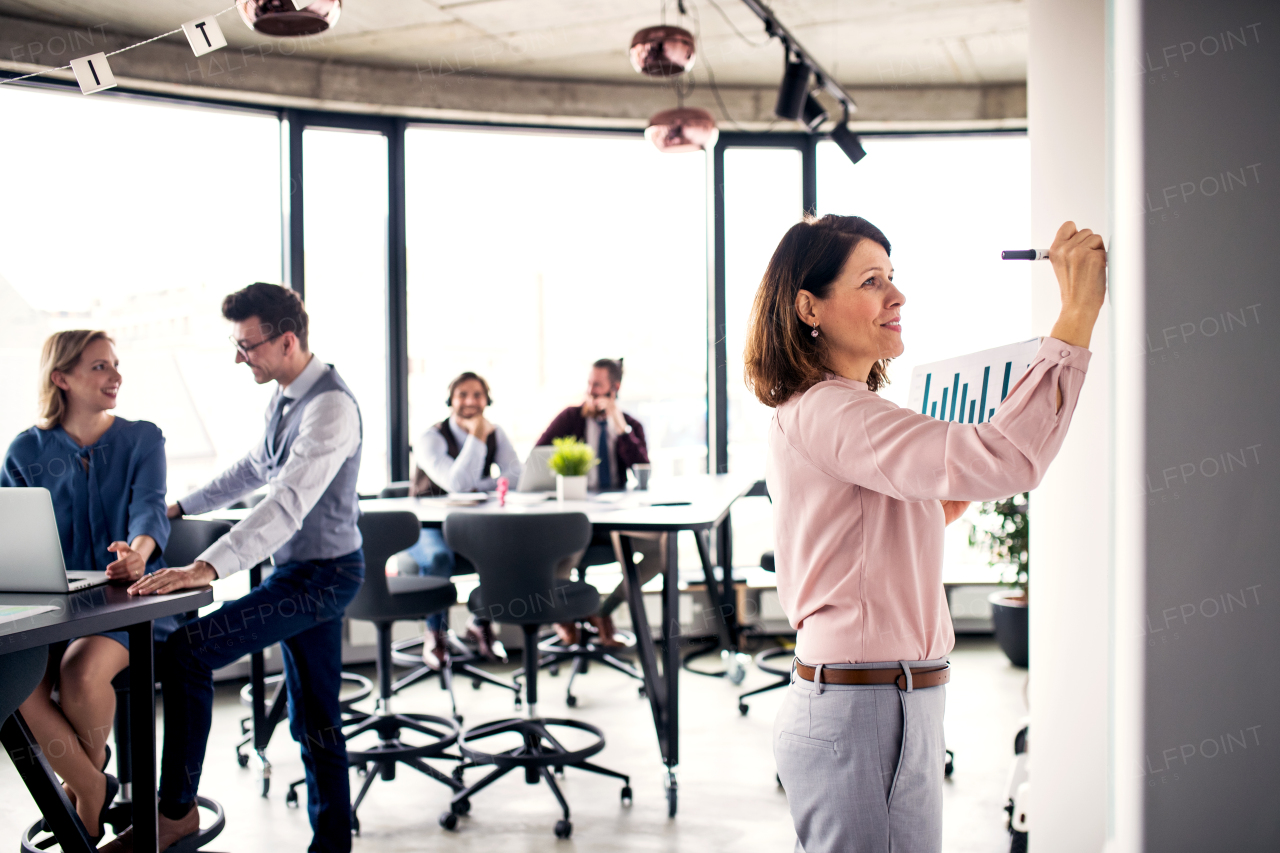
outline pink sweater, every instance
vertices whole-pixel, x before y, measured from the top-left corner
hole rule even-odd
[[[942,421],[901,408],[868,390],[866,383],[833,376],[778,406],[770,427],[766,478],[773,505],[778,592],[792,627],[798,628],[797,656],[809,665],[941,659],[954,647],[954,634],[941,579],[945,520],[939,499],[982,501],[1002,499],[1036,487],[1063,442],[1092,353],[1049,337],[988,424],[964,424]],[[1061,389],[1062,405],[1057,409],[1056,390]]]

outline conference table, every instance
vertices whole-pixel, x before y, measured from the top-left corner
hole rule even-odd
[[[632,490],[594,494],[584,501],[559,501],[544,493],[509,493],[503,506],[491,495],[484,499],[453,496],[434,498],[384,498],[361,500],[362,511],[413,511],[424,527],[441,527],[451,512],[507,513],[580,512],[586,514],[596,532],[609,532],[627,580],[629,609],[646,691],[664,763],[669,816],[675,816],[677,808],[676,768],[679,760],[678,676],[681,666],[679,607],[679,569],[677,533],[690,530],[695,536],[707,591],[716,619],[722,647],[737,652],[738,626],[732,572],[724,568],[721,580],[716,579],[708,535],[715,529],[721,566],[730,566],[729,515],[734,502],[754,489],[756,478],[730,474],[685,476],[652,482],[649,491]],[[665,572],[662,597],[661,654],[651,631],[628,533],[665,533]]]
[[[596,532],[608,532],[627,580],[629,609],[646,691],[666,772],[667,813],[674,818],[677,808],[676,768],[679,760],[678,678],[681,667],[680,643],[693,639],[681,636],[679,617],[679,587],[678,532],[693,532],[722,647],[736,654],[740,637],[732,572],[723,569],[721,579],[716,579],[715,566],[732,566],[729,515],[733,503],[753,490],[757,479],[735,474],[685,476],[658,480],[647,490],[629,490],[591,494],[585,501],[558,501],[553,493],[508,493],[504,505],[492,494],[457,495],[430,497],[363,498],[360,502],[362,512],[409,511],[416,515],[423,527],[442,528],[446,517],[452,512],[507,513],[580,512],[586,514]],[[661,602],[661,653],[651,630],[628,533],[662,534],[665,541],[665,572]],[[250,508],[216,510],[199,517],[237,522],[250,514]],[[264,746],[270,735],[270,725],[261,737],[255,734],[254,744]],[[709,539],[715,530],[718,562],[712,558]],[[255,710],[254,721],[265,715]]]
[[[51,606],[55,609],[0,623],[0,656],[106,631],[127,630],[129,635],[130,727],[134,845],[135,851],[157,851],[157,770],[154,681],[153,622],[158,619],[196,610],[214,601],[209,587],[158,596],[130,596],[121,585],[108,584],[65,595],[0,593],[0,606]],[[0,726],[0,739],[65,853],[90,853],[94,849],[64,791],[19,714],[13,714]]]

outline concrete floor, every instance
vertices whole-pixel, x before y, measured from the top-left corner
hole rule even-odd
[[[574,834],[569,842],[556,841],[551,830],[560,813],[546,786],[526,786],[515,772],[474,798],[472,812],[453,833],[440,829],[436,819],[448,802],[447,788],[405,768],[394,782],[376,781],[359,814],[363,833],[353,842],[355,851],[455,850],[460,851],[543,851],[576,849],[596,851],[790,851],[795,843],[785,797],[775,783],[770,730],[782,691],[756,696],[746,717],[737,712],[736,688],[722,680],[683,674],[679,815],[673,821],[666,818],[662,767],[648,707],[625,677],[597,667],[574,684],[579,706],[570,710],[564,703],[565,674],[540,677],[541,714],[581,719],[604,728],[609,744],[595,762],[632,775],[634,806],[621,807],[618,782],[568,769],[563,787],[573,812]],[[1024,713],[1025,672],[1011,667],[991,639],[962,639],[951,657],[955,668],[948,694],[946,725],[948,744],[956,753],[956,774],[946,783],[944,803],[944,850],[948,853],[992,853],[1009,849],[1003,810],[1005,776],[1012,758],[1012,738]],[[222,802],[228,814],[227,829],[208,849],[218,851],[302,851],[311,837],[306,812],[284,805],[286,783],[302,774],[297,750],[282,727],[268,753],[274,764],[273,786],[267,799],[259,796],[256,772],[238,767],[233,756],[241,711],[235,685],[220,686],[202,792]],[[0,827],[13,836],[37,814],[10,762],[0,763]],[[459,706],[469,725],[511,715],[510,694],[490,686],[474,692],[465,681],[459,685]],[[447,700],[433,683],[408,689],[397,697],[396,710],[447,714]],[[766,685],[772,678],[753,669],[742,689]],[[470,771],[469,782],[483,771]]]

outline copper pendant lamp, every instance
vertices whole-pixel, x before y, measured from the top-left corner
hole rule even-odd
[[[696,53],[694,36],[686,29],[674,26],[661,25],[644,28],[635,33],[631,41],[630,58],[635,70],[648,76],[669,77],[685,73],[693,67]]]
[[[701,150],[714,146],[718,133],[715,121],[709,112],[703,109],[691,107],[681,107],[660,112],[652,116],[645,132],[645,137],[663,153],[680,153]]]
[[[341,11],[341,0],[315,0],[299,9],[292,0],[237,0],[237,8],[246,25],[258,32],[271,36],[288,37],[314,35],[325,31],[336,25]]]

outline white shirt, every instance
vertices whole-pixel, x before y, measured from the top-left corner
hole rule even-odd
[[[414,445],[415,462],[435,484],[449,492],[492,491],[496,488],[496,479],[483,469],[487,453],[487,444],[469,433],[458,424],[455,417],[451,416],[447,423],[460,449],[456,460],[449,456],[447,442],[435,426],[427,430]],[[522,464],[509,439],[501,427],[495,426],[497,448],[495,459],[502,476],[508,479],[510,487],[514,490],[522,473]]]
[[[607,434],[607,459],[600,460],[600,465],[592,467],[588,474],[588,489],[599,489],[599,466],[609,465],[611,489],[619,489],[620,483],[618,477],[616,449],[618,434],[612,422],[606,418],[604,424]],[[586,421],[586,429],[585,442],[593,452],[598,452],[601,423],[594,418],[588,417]],[[625,474],[621,484],[625,485]]]
[[[357,405],[347,394],[336,390],[319,394],[308,403],[284,465],[273,472],[263,441],[258,442],[254,450],[197,491],[178,500],[185,514],[197,514],[224,507],[266,484],[267,496],[242,520],[196,559],[211,563],[220,579],[258,564],[284,545],[298,530],[346,460],[355,455],[360,445],[360,423]],[[303,397],[330,368],[313,354],[305,369],[287,386],[283,386],[267,408],[266,419],[268,426],[280,395],[295,400]],[[287,414],[294,404],[286,404],[283,414]]]

